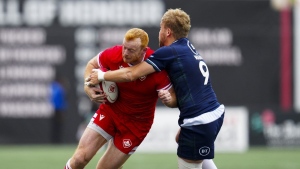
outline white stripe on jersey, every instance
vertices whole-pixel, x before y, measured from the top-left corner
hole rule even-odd
[[[162,88],[157,90],[159,92],[161,90],[169,90],[172,86],[172,84],[170,82],[168,85]]]
[[[102,51],[100,52],[99,52],[97,56],[99,56],[97,58],[98,66],[101,67],[103,66],[100,64],[100,57],[103,51]]]
[[[218,107],[218,108],[213,111],[205,113],[202,114],[196,117],[192,118],[185,119],[183,120],[183,124],[181,124],[181,127],[190,126],[196,125],[207,124],[216,120],[221,117],[224,112],[225,108],[223,104]]]
[[[155,63],[148,59],[146,60],[149,62],[151,62],[151,65],[155,67],[157,70],[161,71],[161,69],[159,69],[159,68]],[[153,55],[149,56],[152,57],[153,57]]]

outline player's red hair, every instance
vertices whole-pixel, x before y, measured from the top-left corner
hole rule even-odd
[[[133,28],[129,30],[128,30],[125,35],[125,37],[124,37],[126,41],[135,40],[133,39],[140,38],[141,42],[141,48],[143,49],[147,47],[149,42],[149,38],[147,33],[143,30],[138,28]]]

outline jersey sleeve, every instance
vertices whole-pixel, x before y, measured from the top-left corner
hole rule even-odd
[[[113,70],[114,65],[120,61],[118,60],[122,60],[121,53],[122,55],[122,47],[119,45],[108,48],[104,50],[98,54],[98,62],[99,66],[102,71]]]
[[[174,55],[172,51],[171,47],[161,47],[152,54],[146,61],[149,64],[153,66],[156,71],[160,71],[166,69],[169,62],[173,59]]]
[[[109,70],[108,58],[109,54],[109,49],[105,49],[107,50],[101,51],[98,55],[98,64],[100,68],[102,71],[106,71]]]

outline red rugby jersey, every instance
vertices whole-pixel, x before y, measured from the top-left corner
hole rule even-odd
[[[131,82],[117,83],[119,91],[118,98],[116,102],[112,104],[107,102],[106,106],[101,104],[100,106],[110,107],[116,114],[121,113],[123,117],[123,115],[129,115],[129,117],[133,117],[138,120],[149,119],[153,119],[154,115],[155,108],[158,97],[158,91],[162,89],[168,89],[171,87],[171,83],[165,71],[155,72],[146,76],[140,78],[135,81]],[[99,53],[98,58],[98,63],[100,67],[109,70],[115,70],[131,66],[127,63],[123,62],[122,55],[122,45],[118,45],[107,49]],[[145,61],[154,51],[148,48],[144,59]]]

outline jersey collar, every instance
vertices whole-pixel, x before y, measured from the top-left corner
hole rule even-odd
[[[146,54],[146,52],[143,57],[143,58],[140,63],[144,61]],[[129,67],[130,66],[131,68],[131,66],[135,66],[129,63],[127,63]]]

